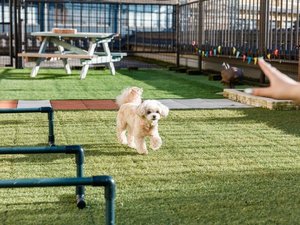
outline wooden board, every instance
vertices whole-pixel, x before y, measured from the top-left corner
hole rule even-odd
[[[67,54],[49,53],[27,53],[23,52],[25,53],[19,53],[18,56],[20,57],[37,58],[66,58],[83,59],[91,59],[97,56],[82,55],[78,54]]]
[[[64,34],[75,34],[77,33],[77,29],[73,29],[59,28],[53,28],[52,31],[53,33]]]

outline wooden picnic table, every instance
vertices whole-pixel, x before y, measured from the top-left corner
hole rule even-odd
[[[67,59],[81,59],[82,68],[80,76],[80,79],[85,79],[90,65],[108,63],[110,70],[112,75],[115,75],[115,68],[113,62],[120,61],[127,54],[118,52],[114,53],[111,52],[108,43],[117,36],[117,34],[111,33],[101,33],[79,32],[68,32],[67,33],[68,29],[62,30],[56,30],[54,29],[50,32],[34,32],[30,34],[40,39],[41,39],[42,43],[38,52],[27,52],[19,53],[18,56],[28,58],[35,58],[35,65],[32,69],[30,77],[36,77],[38,73],[41,63],[47,59],[52,58],[57,58],[62,60],[67,74],[71,74],[71,69]],[[87,51],[71,44],[65,40],[83,39],[81,38],[89,39],[89,47]],[[59,53],[46,53],[46,50],[50,43],[55,44],[58,48]],[[95,52],[96,47],[101,44],[103,48],[104,52]]]

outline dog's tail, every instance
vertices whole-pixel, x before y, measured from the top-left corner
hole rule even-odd
[[[124,104],[128,103],[132,103],[139,104],[142,102],[142,97],[143,89],[136,87],[131,87],[124,89],[120,95],[116,97],[116,102],[119,107]]]

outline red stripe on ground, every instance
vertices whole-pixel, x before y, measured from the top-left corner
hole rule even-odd
[[[16,100],[4,100],[0,101],[0,108],[9,108],[9,109],[13,108],[17,108],[17,105],[18,101]]]
[[[51,100],[50,102],[53,109],[56,110],[86,110],[88,109],[85,105],[82,100]]]
[[[53,109],[56,110],[114,110],[118,109],[118,107],[114,101],[112,100],[51,100],[50,102]]]
[[[114,110],[119,108],[113,100],[83,100],[83,104],[88,108],[86,109],[103,110]]]

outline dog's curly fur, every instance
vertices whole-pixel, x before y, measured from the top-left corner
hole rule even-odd
[[[169,112],[168,108],[158,101],[154,100],[146,100],[142,103],[142,89],[136,87],[132,87],[124,90],[121,95],[118,96],[116,101],[120,108],[117,115],[117,138],[120,143],[136,149],[139,154],[148,154],[145,138],[148,136],[150,137],[150,146],[154,151],[160,148],[162,144],[162,140],[158,132],[158,121],[162,118],[167,116]],[[127,136],[125,135],[127,130]]]

